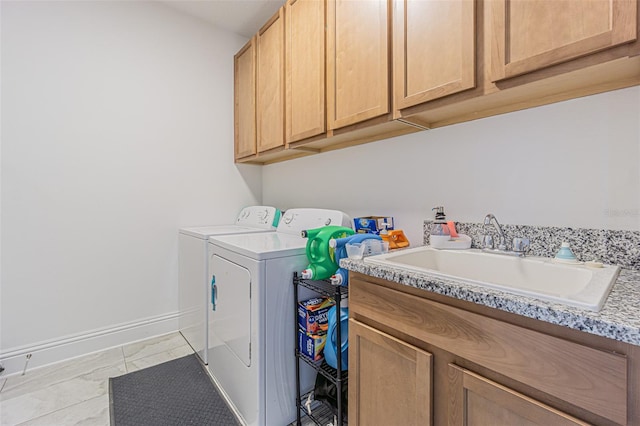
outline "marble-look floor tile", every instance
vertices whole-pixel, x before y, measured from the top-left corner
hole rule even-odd
[[[5,426],[55,426],[67,425],[90,426],[109,426],[109,414],[108,378],[117,376],[191,354],[193,351],[179,332],[166,335],[66,361],[52,365],[27,371],[24,376],[18,374],[0,379],[0,425]]]
[[[124,358],[122,348],[118,347],[104,351],[80,357],[59,363],[32,370],[28,370],[24,376],[18,375],[9,376],[4,387],[0,392],[0,401],[17,397],[55,384],[76,377],[86,375],[100,368],[114,366],[124,369]]]
[[[137,359],[143,358],[160,353],[172,350],[179,347],[183,346],[187,343],[180,333],[176,332],[143,341],[130,344],[123,346],[124,355],[127,362]]]
[[[99,368],[85,375],[75,377],[69,380],[59,382],[38,390],[0,401],[0,424],[6,426],[19,424],[29,420],[34,419],[91,399],[108,394],[108,378],[124,374],[123,366],[108,366]]]
[[[126,369],[127,373],[139,370],[153,366],[178,358],[189,355],[194,353],[192,348],[187,344],[164,352],[157,353],[143,358],[127,359],[126,364]]]
[[[109,396],[106,394],[101,396],[85,401],[37,418],[19,424],[19,426],[50,426],[54,425],[75,426],[110,426],[109,401]]]

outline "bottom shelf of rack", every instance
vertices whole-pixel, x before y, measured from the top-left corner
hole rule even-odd
[[[327,404],[321,401],[314,400],[309,404],[310,412],[307,409],[306,403],[309,396],[314,392],[309,392],[301,396],[300,400],[301,426],[318,425],[323,426],[331,425],[335,426],[338,424],[336,415],[334,414],[334,410]],[[346,417],[341,424],[347,425]]]

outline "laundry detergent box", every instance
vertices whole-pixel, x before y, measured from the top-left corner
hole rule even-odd
[[[326,333],[328,327],[327,314],[328,310],[336,303],[332,299],[324,297],[315,297],[298,303],[298,327],[308,334],[319,334]]]
[[[381,230],[385,229],[385,223],[387,230],[394,230],[394,222],[393,217],[373,216],[369,216],[367,217],[362,217],[354,218],[354,228],[357,233],[370,233],[374,234],[379,235]]]
[[[322,360],[326,341],[326,333],[322,334],[307,334],[303,329],[298,329],[298,348],[299,352],[313,361],[317,361]]]

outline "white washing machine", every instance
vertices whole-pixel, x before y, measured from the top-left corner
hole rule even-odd
[[[214,290],[215,303],[212,307],[212,332],[208,350],[209,370],[219,388],[246,425],[270,426],[287,425],[296,419],[295,348],[296,311],[293,300],[293,273],[302,271],[308,264],[305,250],[307,239],[301,237],[301,231],[328,225],[352,226],[350,218],[340,211],[317,209],[290,209],[284,213],[275,233],[214,236],[210,238],[210,268]],[[313,387],[316,372],[301,363],[301,383],[303,392]],[[300,299],[311,297],[311,293],[300,288]]]
[[[209,256],[208,249],[208,238],[213,235],[223,235],[243,233],[251,233],[274,232],[281,216],[280,211],[274,207],[266,206],[250,206],[241,210],[234,224],[211,226],[183,228],[179,230],[179,330],[204,363],[208,363],[207,352],[209,333],[209,304],[211,299],[210,294],[210,275],[208,269]]]

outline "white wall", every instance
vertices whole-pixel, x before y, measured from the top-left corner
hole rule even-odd
[[[504,223],[640,230],[640,87],[626,89],[262,167],[232,165],[233,56],[245,40],[151,2],[1,2],[1,218],[0,359],[9,354],[22,363],[25,354],[39,348],[62,348],[55,356],[70,356],[63,348],[85,338],[114,332],[116,340],[141,338],[152,330],[174,329],[177,306],[177,227],[232,221],[241,206],[262,202],[283,208],[309,206],[341,209],[354,216],[369,214],[393,215],[415,245],[422,242],[422,220],[432,217],[431,207],[444,204],[451,220],[480,221],[487,212],[493,212]],[[35,354],[30,366],[48,361]]]
[[[242,206],[261,202],[261,168],[233,165],[233,54],[246,42],[242,37],[214,29],[209,25],[153,2],[2,2],[2,117],[1,342],[2,355],[19,354],[43,347],[115,330],[117,325],[135,329],[119,339],[145,338],[145,334],[177,328],[177,229],[182,226],[232,222]],[[32,366],[45,362],[34,357]],[[145,327],[156,321],[161,327]]]
[[[640,230],[640,86],[390,139],[267,166],[263,170],[263,202],[287,208],[298,206],[328,207],[341,209],[352,215],[393,215],[396,220],[396,228],[404,229],[412,245],[422,245],[422,220],[433,218],[432,207],[443,204],[450,220],[480,222],[486,213],[493,212],[502,223],[587,228]]]

